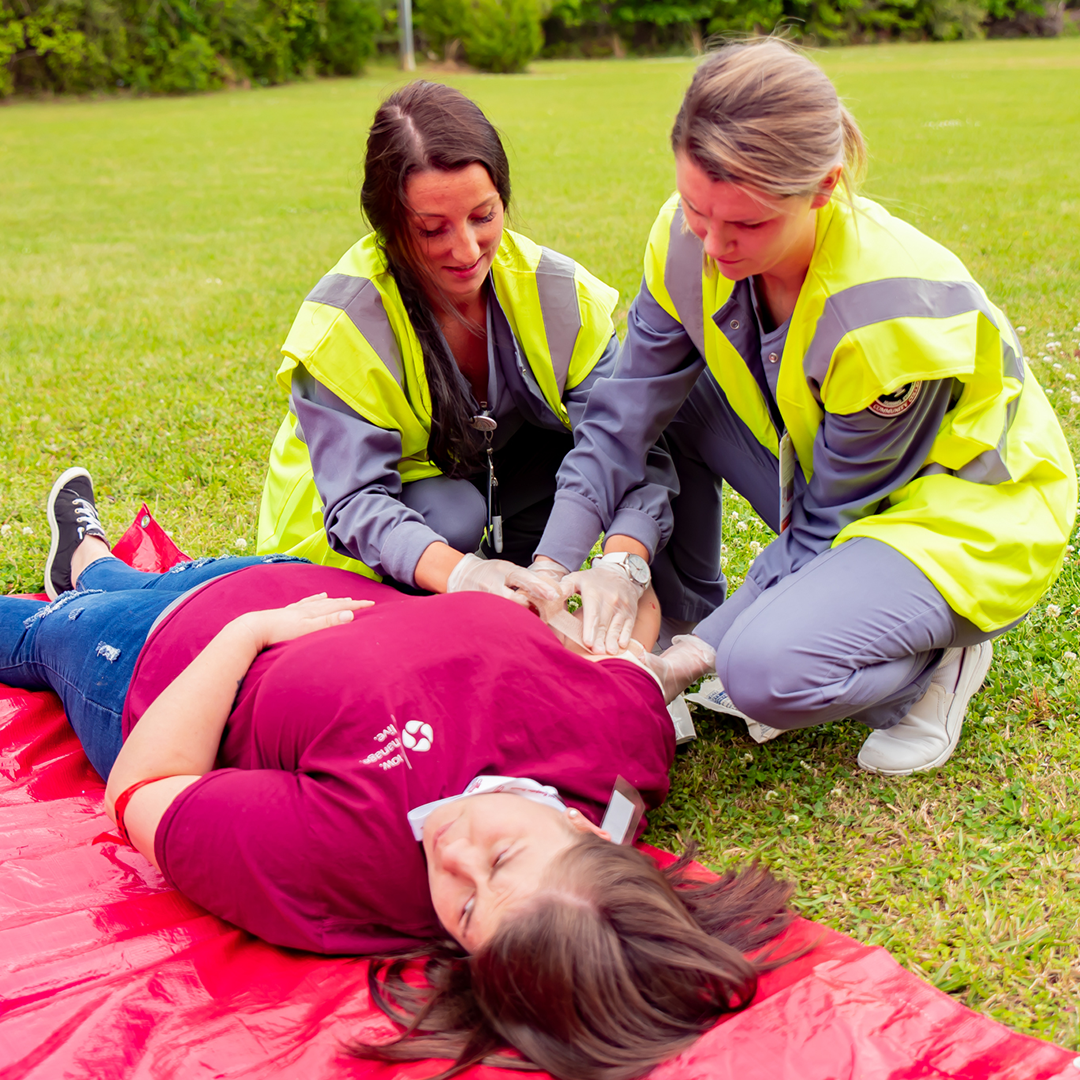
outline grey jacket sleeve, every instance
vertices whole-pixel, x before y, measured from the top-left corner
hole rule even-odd
[[[446,540],[427,525],[422,516],[399,501],[403,483],[397,467],[401,457],[401,434],[372,425],[308,373],[303,366],[296,367],[292,380],[292,406],[299,420],[298,431],[309,450],[316,487],[323,500],[323,515],[328,544],[336,552],[360,560],[378,573],[386,574],[408,585],[414,585],[415,566],[430,543]]]
[[[754,559],[744,582],[730,600],[696,627],[695,633],[716,648],[736,614],[764,590],[806,565],[813,557],[828,549],[839,532],[850,523],[877,512],[888,495],[912,480],[925,463],[951,400],[953,379],[925,382],[914,404],[900,416],[882,417],[869,409],[846,415],[825,413],[814,444],[814,472],[808,484],[796,468],[796,491],[789,528],[777,537]]]
[[[537,552],[573,569],[582,563],[600,532],[621,533],[638,539],[653,554],[671,535],[670,499],[679,489],[667,452],[654,444],[690,392],[705,365],[680,323],[665,312],[643,284],[629,312],[627,334],[620,350],[615,371],[592,381],[581,423],[575,425],[575,446],[560,468],[555,504]]]

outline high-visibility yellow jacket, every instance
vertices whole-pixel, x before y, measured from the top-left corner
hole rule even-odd
[[[431,403],[421,347],[373,233],[350,249],[304,301],[283,347],[285,358],[276,376],[284,391],[290,391],[293,370],[299,365],[373,425],[401,433],[400,476],[405,483],[440,473],[426,455],[431,425]],[[585,380],[603,354],[614,332],[612,314],[619,294],[569,258],[505,229],[490,272],[495,294],[545,402],[569,430],[570,422],[562,395]],[[288,412],[274,440],[260,509],[257,551],[280,552],[378,577],[367,565],[331,550],[325,537],[322,500],[314,481],[309,451],[296,432],[296,416]]]
[[[845,526],[833,540],[834,546],[858,536],[872,537],[899,550],[926,574],[954,610],[986,631],[1006,626],[1026,613],[1059,573],[1077,507],[1077,474],[1055,412],[1025,363],[1017,334],[955,255],[868,199],[837,197],[818,212],[814,253],[791,319],[778,375],[777,404],[807,480],[812,475],[814,441],[825,413],[852,415],[914,380],[957,379],[962,391],[944,417],[926,463],[915,479],[891,493],[881,510]],[[685,230],[677,194],[666,203],[652,229],[645,259],[646,285],[659,304],[683,325],[735,410],[762,445],[778,455],[778,434],[758,382],[714,318],[734,285],[703,261],[700,241]]]

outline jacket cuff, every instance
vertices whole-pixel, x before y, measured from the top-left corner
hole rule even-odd
[[[658,523],[649,515],[642,511],[630,508],[620,508],[616,513],[610,526],[605,532],[605,536],[625,535],[641,543],[649,551],[649,562],[653,559],[660,544],[661,535]]]
[[[441,542],[446,543],[446,539],[421,521],[406,520],[391,530],[384,540],[380,554],[381,571],[400,583],[416,588],[415,577],[416,566],[423,553],[432,543]]]
[[[534,555],[542,555],[554,560],[573,572],[581,567],[603,529],[603,522],[597,509],[589,500],[574,492],[564,490],[557,492],[548,522]]]

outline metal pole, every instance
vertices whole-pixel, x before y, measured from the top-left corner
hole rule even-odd
[[[412,0],[398,0],[398,8],[401,62],[402,70],[409,72],[415,71],[416,67],[414,51],[412,22]]]

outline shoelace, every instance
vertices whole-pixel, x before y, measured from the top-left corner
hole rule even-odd
[[[76,498],[72,502],[77,525],[82,526],[84,535],[94,529],[104,534],[104,530],[98,517],[94,504],[88,500],[81,498]]]

